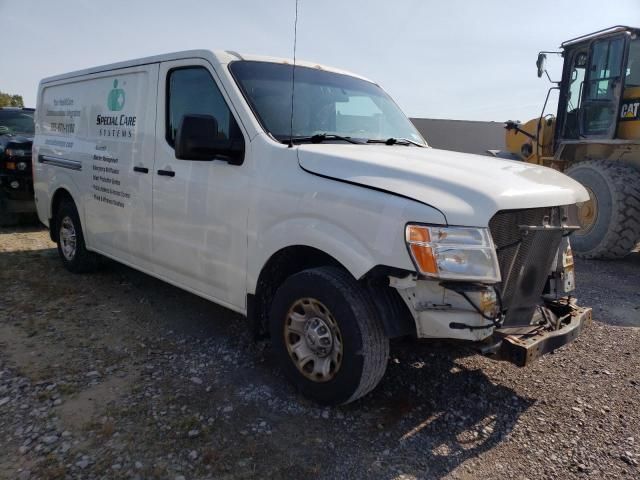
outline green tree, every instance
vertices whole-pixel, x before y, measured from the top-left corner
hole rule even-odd
[[[6,93],[0,91],[0,107],[24,107],[23,99],[21,95],[13,95]]]

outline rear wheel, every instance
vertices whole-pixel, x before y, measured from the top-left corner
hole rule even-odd
[[[572,235],[572,246],[577,255],[586,258],[602,258],[609,259],[620,258],[630,253],[640,238],[640,171],[628,165],[613,161],[589,161],[576,164],[567,169],[565,173],[585,186],[590,196],[590,200],[578,206],[577,217],[570,220],[577,223],[583,228]]]
[[[385,372],[389,350],[389,343],[373,303],[366,290],[346,272],[336,267],[319,267],[298,273],[288,278],[278,289],[275,295],[270,314],[270,328],[272,341],[276,356],[286,376],[304,395],[322,404],[342,404],[351,402],[367,394],[378,384]]]
[[[56,216],[54,228],[56,229],[58,253],[66,269],[74,273],[83,273],[92,271],[96,268],[98,261],[98,257],[95,253],[89,252],[86,248],[82,228],[77,210],[73,202],[66,200],[61,203]]]

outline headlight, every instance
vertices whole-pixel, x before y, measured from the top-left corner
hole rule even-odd
[[[18,149],[6,149],[4,153],[8,156],[17,157],[21,157],[28,156],[31,154],[30,150]]]
[[[406,228],[406,241],[413,261],[418,271],[425,275],[442,279],[453,280],[467,280],[493,282],[499,282],[501,278],[495,248],[489,231],[484,228],[430,226],[410,224]]]
[[[23,171],[26,170],[27,166],[27,163],[25,162],[18,162],[16,165],[16,166],[19,171]]]

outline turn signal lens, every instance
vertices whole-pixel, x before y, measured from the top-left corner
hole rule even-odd
[[[411,253],[421,272],[425,273],[436,274],[438,273],[435,257],[434,259],[433,251],[431,247],[418,244],[411,244],[410,247]]]
[[[6,164],[5,165],[7,170],[14,170],[16,169],[16,165],[15,162],[6,162]]]

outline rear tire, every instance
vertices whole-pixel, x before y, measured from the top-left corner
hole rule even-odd
[[[373,302],[368,293],[350,274],[336,267],[318,267],[292,275],[278,289],[274,297],[270,314],[270,330],[273,348],[284,373],[302,394],[322,404],[334,405],[349,403],[365,395],[375,388],[383,376],[386,368],[389,351],[389,343]]]
[[[94,253],[87,250],[85,243],[81,224],[77,210],[73,202],[69,200],[64,200],[61,204],[56,215],[54,226],[56,229],[58,252],[65,268],[72,273],[87,273],[95,270],[98,264],[98,256]]]
[[[640,238],[640,172],[631,166],[614,161],[586,161],[574,165],[568,168],[565,173],[585,186],[593,198],[589,202],[580,208],[579,224],[585,228],[573,233],[571,240],[572,247],[578,256],[590,259],[594,258],[609,259],[621,258],[630,253]]]

